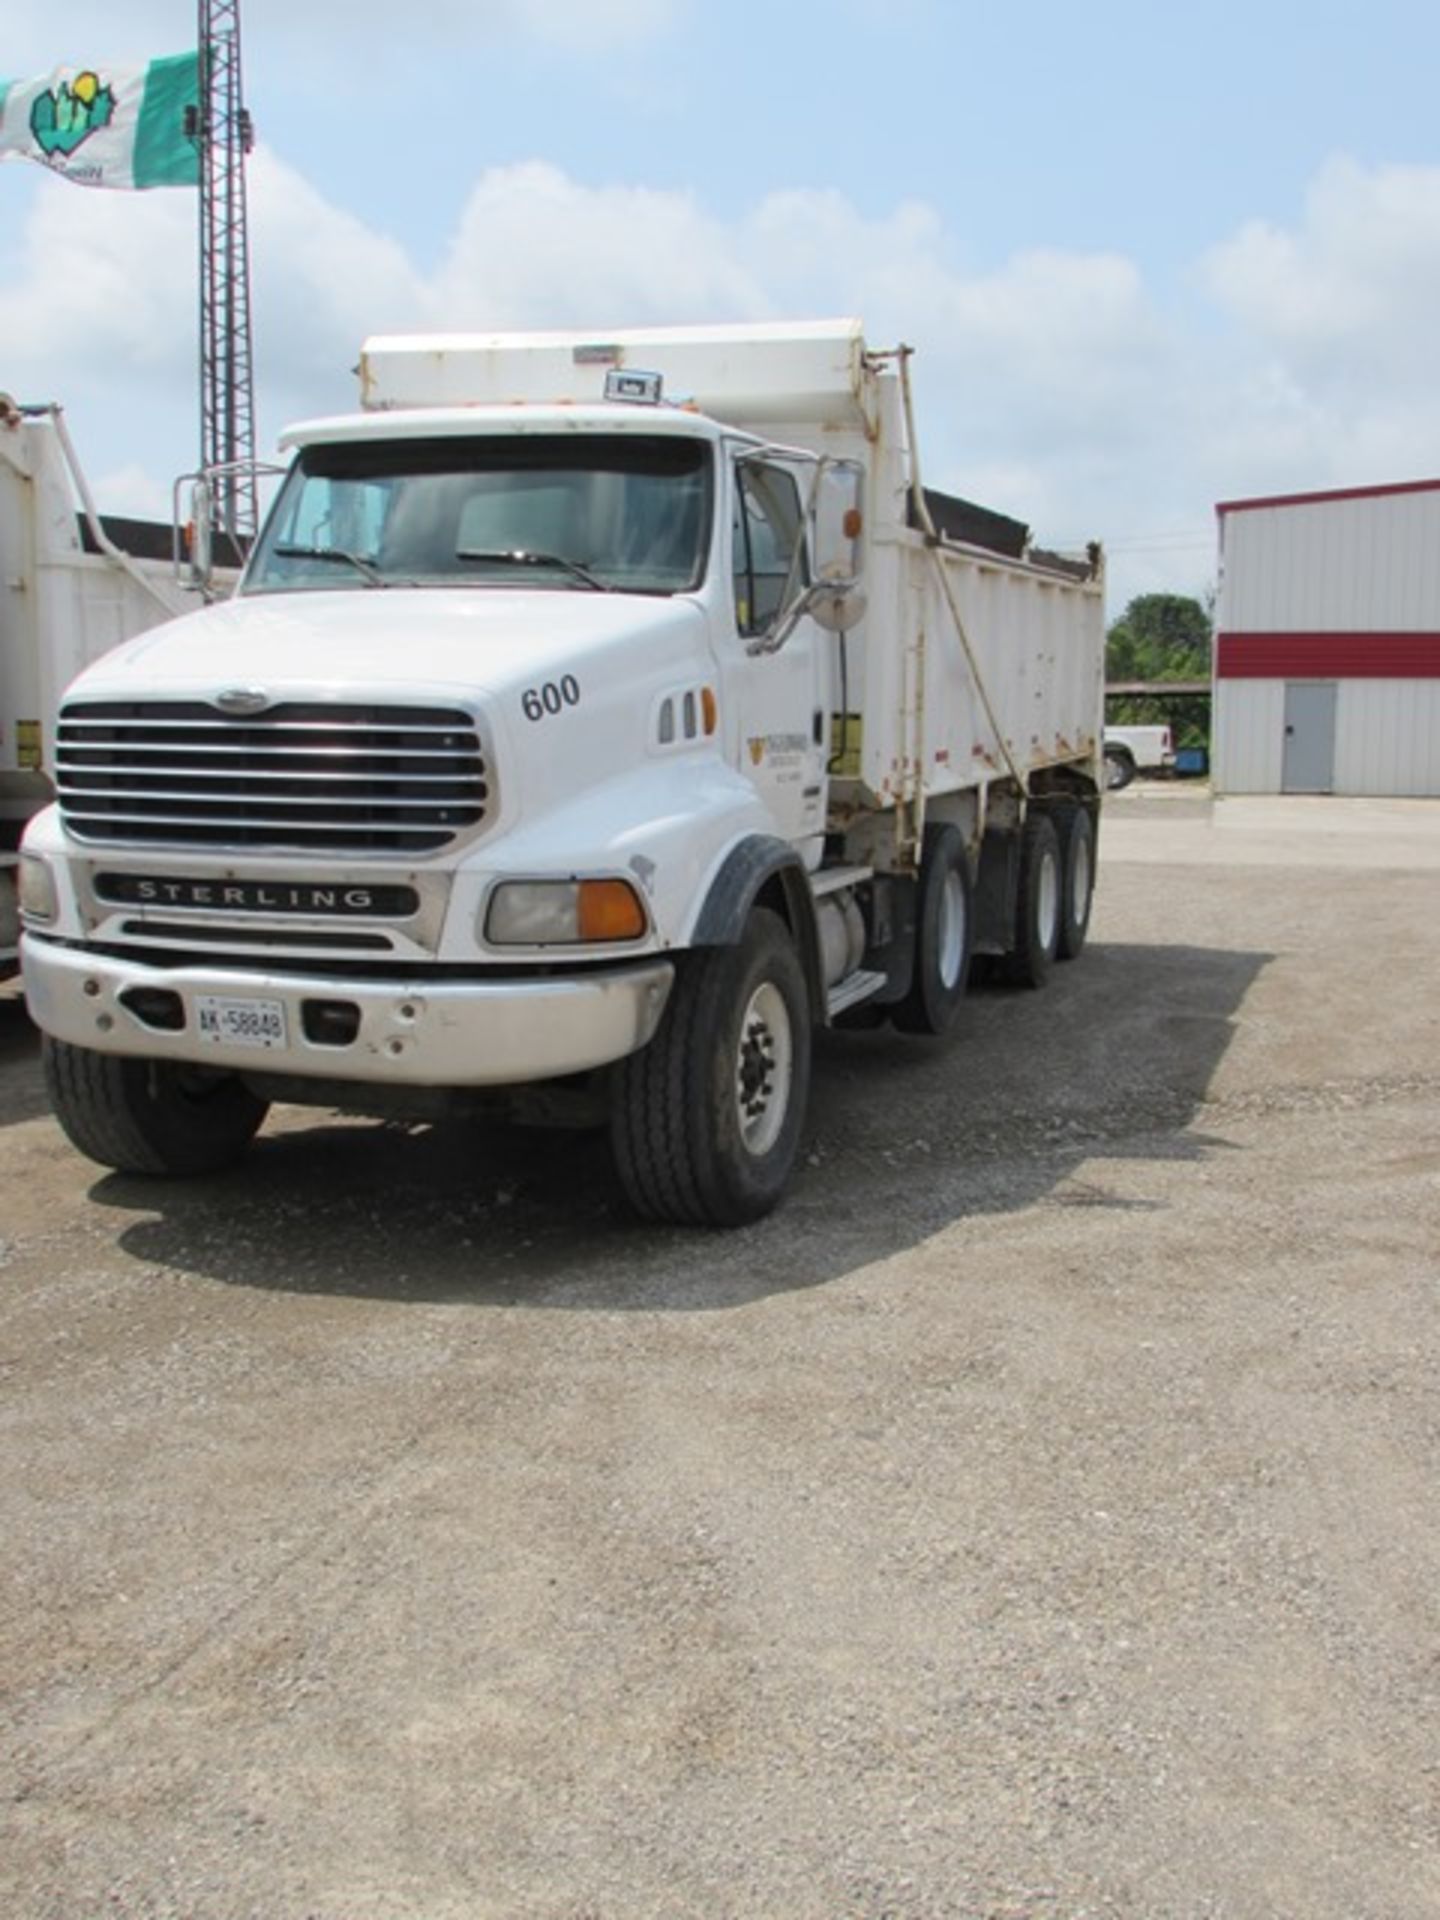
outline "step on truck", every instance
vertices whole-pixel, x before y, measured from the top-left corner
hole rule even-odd
[[[869,352],[854,321],[619,333],[371,338],[361,354],[361,409],[289,430],[293,460],[233,597],[119,648],[73,683],[58,715],[55,804],[32,821],[23,846],[24,974],[55,1112],[76,1147],[114,1169],[172,1175],[208,1172],[242,1154],[274,1100],[431,1118],[476,1111],[550,1124],[605,1124],[621,1184],[644,1217],[733,1226],[768,1212],[791,1179],[805,1122],[814,1030],[839,1022],[940,1037],[954,1025],[974,958],[1029,988],[1083,946],[1090,911],[1102,775],[1103,589],[1099,548],[1072,558],[1035,551],[1022,524],[926,488],[919,469],[908,350]]]

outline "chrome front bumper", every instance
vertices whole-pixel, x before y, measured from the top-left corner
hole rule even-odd
[[[22,941],[22,966],[28,1010],[42,1030],[56,1038],[105,1053],[202,1063],[211,1067],[400,1085],[447,1087],[517,1085],[579,1072],[612,1062],[646,1045],[658,1025],[673,980],[673,964],[667,958],[542,978],[427,982],[421,974],[402,982],[374,982],[314,973],[263,973],[200,965],[163,969],[71,948],[29,934]],[[282,1003],[285,1041],[264,1047],[202,1036],[196,1011],[199,996]],[[344,1019],[316,1016],[319,1007],[347,1009]],[[353,1036],[340,1040],[312,1036],[346,1030],[353,1023]],[[154,1023],[157,1004],[172,1024]],[[154,993],[175,997],[156,1003]]]

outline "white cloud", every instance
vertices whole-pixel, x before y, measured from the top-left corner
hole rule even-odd
[[[1419,354],[1433,356],[1433,314],[1440,297],[1440,168],[1396,166],[1368,169],[1343,156],[1327,162],[1310,187],[1299,227],[1291,231],[1257,220],[1208,255],[1202,266],[1208,286],[1222,306],[1257,335],[1324,375],[1352,369],[1351,349],[1364,349],[1366,378],[1392,382],[1413,376]]]
[[[357,217],[327,202],[304,178],[263,147],[255,153],[248,172],[258,385],[266,389],[267,411],[289,414],[350,405],[354,388],[349,376],[364,332],[425,325],[426,289],[400,243],[369,228]]]
[[[1132,262],[1111,254],[1022,253],[992,275],[967,276],[947,261],[947,237],[936,209],[913,201],[878,219],[864,217],[838,192],[790,191],[772,194],[734,222],[717,221],[690,194],[579,184],[552,166],[533,163],[483,174],[464,210],[456,240],[428,296],[437,326],[616,325],[860,313],[877,344],[913,343],[922,350],[927,385],[942,378],[968,416],[1037,453],[1092,432],[1100,421],[1112,437],[1128,425],[1116,403],[1156,376],[1167,346]]]
[[[1290,228],[1254,221],[1200,262],[1199,281],[1231,326],[1226,351],[1230,372],[1230,403],[1208,427],[1213,457],[1224,457],[1247,475],[1246,490],[1356,483],[1431,476],[1440,464],[1440,391],[1434,377],[1434,316],[1440,305],[1440,167],[1365,167],[1344,157],[1330,160],[1312,181],[1299,222]]]
[[[171,487],[160,482],[156,476],[137,463],[132,462],[116,469],[98,474],[92,482],[92,491],[105,512],[163,522],[171,518],[173,502]]]
[[[0,287],[0,339],[4,339],[7,365],[120,366],[142,377],[172,364],[178,352],[193,351],[197,232],[194,197],[163,193],[117,196],[44,179],[18,243],[18,272]]]
[[[171,0],[128,0],[123,12],[105,0],[67,0],[62,19],[52,0],[7,0],[3,57],[5,74],[10,77],[47,71],[59,63],[99,55],[112,60],[148,58],[194,45],[196,32],[196,7]]]
[[[1440,442],[1440,386],[1431,375],[1433,316],[1440,303],[1440,169],[1325,166],[1294,225],[1251,223],[1197,261],[1188,308],[1165,306],[1132,260],[1113,252],[1024,251],[980,272],[958,258],[958,239],[935,207],[917,200],[871,216],[834,191],[787,189],[725,219],[691,193],[584,183],[541,161],[489,171],[477,178],[442,260],[425,273],[398,239],[375,231],[262,147],[250,169],[261,446],[286,418],[351,405],[355,354],[365,334],[382,330],[616,325],[860,313],[876,344],[912,343],[926,477],[1027,518],[1042,538],[1112,537],[1119,548],[1115,599],[1159,585],[1204,586],[1213,501],[1237,495],[1431,474]],[[193,459],[196,378],[194,199],[184,195],[103,196],[44,181],[0,279],[2,383],[29,398],[62,398],[89,462],[115,479],[114,507],[167,496],[170,474]],[[1151,543],[1180,535],[1169,553]]]
[[[433,284],[429,301],[438,326],[632,325],[762,315],[770,303],[746,260],[736,232],[707,215],[690,195],[633,187],[587,187],[547,164],[529,163],[482,174],[467,203],[452,247]]]

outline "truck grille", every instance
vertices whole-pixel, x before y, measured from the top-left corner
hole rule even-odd
[[[489,794],[486,766],[474,717],[460,710],[376,705],[288,704],[245,718],[230,718],[205,702],[71,702],[62,707],[57,730],[56,788],[67,832],[85,842],[257,848],[354,854],[432,852],[452,844],[484,821]]]

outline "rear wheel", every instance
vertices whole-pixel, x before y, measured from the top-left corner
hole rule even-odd
[[[46,1036],[43,1047],[45,1081],[54,1112],[72,1144],[97,1163],[128,1173],[191,1175],[215,1171],[240,1157],[263,1121],[269,1104],[250,1091],[237,1076],[185,1064],[106,1055]]]
[[[1109,790],[1122,789],[1130,784],[1136,776],[1136,765],[1128,751],[1115,748],[1105,748],[1104,755],[1106,785]]]
[[[792,1171],[802,1131],[810,1071],[811,1013],[803,971],[786,925],[774,912],[756,908],[738,946],[698,950],[682,959],[660,1028],[646,1049],[618,1063],[613,1094],[611,1137],[617,1169],[631,1203],[646,1217],[693,1225],[737,1226],[761,1217],[778,1203]]]
[[[892,1009],[893,1025],[903,1032],[938,1035],[948,1031],[956,1019],[968,982],[971,945],[971,882],[963,837],[953,825],[941,824],[926,829],[917,900],[914,965],[910,990]]]
[[[1062,889],[1056,957],[1066,960],[1076,957],[1083,948],[1087,936],[1095,881],[1095,828],[1091,811],[1081,803],[1068,809],[1059,822],[1062,864]]]
[[[1004,978],[1012,983],[1037,988],[1044,984],[1058,948],[1061,918],[1062,866],[1058,837],[1050,814],[1032,806],[1022,832],[1014,949],[1004,960]]]

